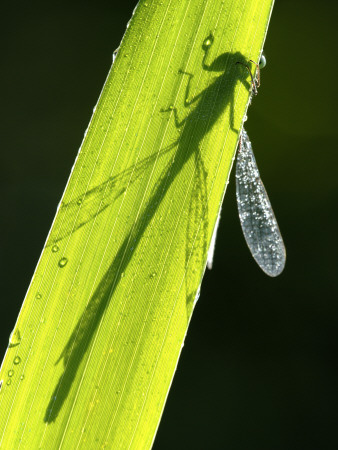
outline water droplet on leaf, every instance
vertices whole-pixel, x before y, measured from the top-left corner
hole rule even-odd
[[[60,268],[61,268],[65,267],[68,262],[68,259],[65,257],[64,257],[61,259],[60,260],[58,264]]]
[[[9,348],[15,347],[16,346],[20,344],[21,340],[21,338],[19,330],[13,330],[9,338]]]

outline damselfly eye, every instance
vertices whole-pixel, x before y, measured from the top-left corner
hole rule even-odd
[[[260,59],[259,62],[259,68],[261,69],[265,67],[266,65],[266,59],[264,55],[265,54],[262,54]]]

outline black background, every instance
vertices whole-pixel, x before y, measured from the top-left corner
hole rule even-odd
[[[225,199],[213,270],[205,275],[200,299],[195,310],[155,443],[154,449],[229,449],[234,450],[338,449],[337,340],[338,336],[337,253],[338,216],[337,211],[338,184],[337,123],[337,59],[336,44],[337,2],[306,0],[278,0],[274,9],[265,47],[268,64],[262,75],[262,86],[250,109],[246,127],[253,144],[257,161],[280,225],[287,248],[288,258],[284,273],[278,279],[270,279],[261,272],[251,257],[242,236],[235,204],[233,174]],[[105,1],[72,2],[9,2],[2,9],[1,42],[1,225],[1,349],[3,354],[82,139],[110,66],[113,51],[119,44],[137,1]]]

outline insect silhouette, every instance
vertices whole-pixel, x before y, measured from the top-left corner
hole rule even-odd
[[[260,74],[259,65],[251,61],[256,67],[255,78],[246,59],[241,53],[224,53],[215,58],[211,64],[207,64],[207,56],[215,38],[210,34],[204,41],[202,46],[204,53],[202,68],[209,72],[221,72],[210,85],[191,99],[190,91],[193,74],[180,69],[178,74],[188,77],[185,95],[184,107],[189,107],[189,114],[183,120],[179,120],[177,108],[173,105],[161,110],[161,113],[173,113],[176,128],[181,130],[179,138],[166,148],[159,151],[119,174],[112,176],[100,185],[93,188],[63,206],[69,216],[73,216],[77,223],[69,229],[61,229],[49,239],[49,245],[55,244],[69,234],[85,225],[108,208],[115,200],[125,192],[126,187],[137,180],[157,158],[176,148],[175,162],[170,169],[172,180],[176,177],[185,163],[193,156],[200,174],[199,197],[202,202],[198,214],[207,207],[205,187],[203,183],[205,171],[199,144],[228,106],[230,110],[230,129],[240,135],[236,166],[236,194],[240,221],[247,244],[254,258],[265,273],[271,276],[278,276],[285,266],[285,247],[268,197],[260,176],[253,153],[251,143],[245,130],[240,131],[234,127],[234,90],[228,87],[233,86],[234,80],[240,80],[247,89],[251,89],[251,96],[256,95],[260,82]],[[207,267],[212,268],[216,236],[220,217],[218,217],[208,252]],[[166,182],[167,174],[166,170],[163,175],[163,184],[159,184],[164,196],[168,188]],[[251,78],[251,84],[243,76],[243,69],[247,70]],[[260,67],[265,64],[265,59],[261,58]],[[145,213],[151,218],[154,211]],[[191,210],[198,209],[196,205],[192,205]],[[160,197],[156,191],[153,197]],[[105,202],[101,202],[103,192]],[[73,222],[68,218],[67,223]]]
[[[211,64],[207,63],[208,51],[214,38],[210,35],[203,43],[204,56],[202,62],[203,70],[220,73],[206,88],[188,102],[190,85],[193,75],[180,70],[180,74],[189,77],[186,92],[185,106],[194,105],[186,118],[180,121],[175,106],[159,110],[160,114],[169,112],[173,114],[177,129],[181,128],[178,139],[169,146],[146,158],[122,172],[114,175],[61,207],[65,218],[50,239],[49,246],[61,240],[90,223],[96,217],[114,205],[114,201],[126,192],[127,187],[140,178],[149,174],[148,170],[159,157],[170,154],[171,150],[176,149],[154,186],[149,198],[135,219],[94,291],[86,307],[74,328],[57,362],[62,360],[64,369],[54,389],[46,409],[44,421],[48,423],[54,422],[68,396],[77,372],[101,322],[103,316],[114,295],[123,273],[127,270],[135,252],[162,201],[169,193],[170,187],[185,165],[194,157],[197,176],[194,178],[193,203],[189,209],[195,216],[195,222],[189,214],[188,229],[186,235],[186,273],[194,268],[193,259],[189,255],[195,251],[196,260],[202,261],[206,260],[208,227],[200,232],[200,245],[191,245],[199,231],[198,222],[207,215],[208,200],[205,180],[207,175],[203,160],[203,140],[226,108],[230,108],[230,127],[234,132],[239,133],[234,124],[234,94],[237,81],[256,93],[259,82],[259,71],[255,81],[252,75],[245,56],[240,53],[224,53],[215,58]],[[285,261],[285,248],[271,206],[261,180],[252,152],[251,144],[244,129],[241,134],[236,170],[238,208],[243,231],[253,256],[261,267],[268,275],[275,276],[282,271]],[[187,320],[189,321],[191,309],[198,296],[195,283],[190,283],[190,277],[186,275],[186,290]],[[251,76],[251,85],[243,76],[243,67],[248,69]],[[214,245],[210,246],[208,259],[210,267]],[[215,240],[217,227],[214,227],[213,243]],[[142,277],[144,271],[138,271]]]

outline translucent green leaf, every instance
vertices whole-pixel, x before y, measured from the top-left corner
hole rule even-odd
[[[10,341],[1,372],[3,384],[0,394],[1,413],[1,447],[9,448],[149,448],[153,441],[183,343],[204,272],[209,245],[231,167],[250,93],[250,78],[240,62],[259,59],[272,7],[273,0],[178,0],[152,0],[139,3],[111,69],[86,134]]]

